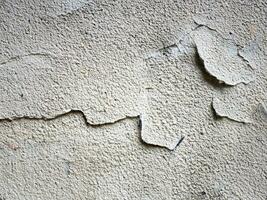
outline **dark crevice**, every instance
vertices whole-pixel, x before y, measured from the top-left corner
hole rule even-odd
[[[88,126],[95,127],[99,127],[111,125],[118,122],[122,121],[126,119],[132,119],[139,118],[139,116],[127,116],[123,118],[120,118],[116,120],[110,122],[100,123],[92,123],[88,122],[88,121],[84,113],[80,110],[73,109],[66,112],[50,117],[40,116],[42,117],[32,117],[28,116],[16,117],[0,119],[0,122],[7,121],[9,122],[23,120],[31,120],[50,121],[66,116],[72,114],[78,114],[82,116],[85,122]]]

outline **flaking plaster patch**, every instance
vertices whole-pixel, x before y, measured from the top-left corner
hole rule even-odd
[[[212,101],[212,107],[214,110],[216,115],[220,117],[227,118],[234,121],[244,123],[251,123],[251,119],[246,115],[247,113],[243,110],[240,109],[240,105],[239,107],[237,102],[237,104],[232,104],[215,97]]]
[[[142,130],[141,134],[143,141],[149,144],[166,147],[171,150],[175,149],[181,142],[185,138],[190,134],[199,133],[202,125],[210,118],[209,104],[213,93],[212,87],[202,78],[202,74],[195,62],[195,50],[188,44],[174,44],[167,47],[162,48],[152,54],[146,59],[147,71],[147,80],[146,97],[147,106],[145,107],[141,116],[142,122]],[[185,42],[190,42],[185,39]]]
[[[266,55],[265,55],[267,51],[266,46],[267,40],[266,36],[262,37],[259,37],[254,40],[250,41],[244,48],[240,49],[238,53],[243,59],[247,61],[252,68],[256,70],[259,70],[259,68],[264,68],[264,66],[266,63]]]
[[[232,86],[242,83],[248,84],[250,82],[254,79],[253,72],[244,60],[238,56],[238,48],[233,41],[222,38],[219,33],[204,26],[202,26],[193,32],[192,31],[192,36],[196,46],[199,57],[203,60],[204,66],[207,72],[211,75],[217,78],[219,82]]]
[[[143,58],[146,53],[174,43],[179,38],[181,34],[190,30],[191,26],[195,26],[190,19],[191,14],[181,9],[176,9],[176,2],[164,2],[112,1],[61,0],[49,1],[38,1],[30,0],[26,2],[20,2],[12,1],[4,1],[0,8],[1,21],[3,25],[0,29],[1,33],[0,54],[1,69],[0,74],[0,119],[18,119],[22,118],[41,119],[52,119],[73,111],[81,111],[86,117],[88,124],[95,125],[113,123],[119,120],[130,117],[137,117],[144,113],[147,104],[145,94],[147,71]],[[190,3],[184,1],[182,6],[186,8]],[[180,20],[172,20],[178,16]]]
[[[181,42],[162,48],[151,54],[145,59],[146,63],[135,63],[135,70],[122,72],[111,76],[107,75],[102,78],[111,77],[111,82],[103,82],[95,78],[94,73],[98,74],[102,76],[106,74],[96,68],[102,67],[97,65],[87,69],[79,68],[80,61],[65,57],[60,57],[46,53],[34,53],[26,55],[13,57],[8,60],[1,63],[2,70],[2,84],[11,88],[3,90],[2,110],[7,110],[2,113],[2,119],[16,119],[20,118],[51,119],[73,112],[81,112],[85,117],[89,125],[96,126],[109,124],[113,124],[124,119],[134,117],[139,117],[142,124],[141,133],[141,138],[145,143],[174,150],[189,132],[198,132],[198,128],[187,127],[185,123],[194,124],[203,123],[203,121],[198,119],[200,113],[202,112],[204,122],[208,114],[205,107],[210,100],[206,100],[194,118],[190,119],[193,107],[190,102],[200,102],[205,95],[207,99],[212,97],[212,92],[207,96],[205,87],[203,84],[203,90],[196,96],[183,97],[180,103],[176,97],[186,95],[186,90],[191,90],[198,86],[200,81],[199,72],[193,73],[188,71],[195,71],[196,63],[189,61],[194,59],[195,52],[190,38],[190,34],[194,35],[200,29],[211,30],[200,26],[194,28],[192,32],[186,35]],[[214,106],[217,114],[238,121],[247,122],[245,119],[240,119],[233,114],[228,115],[222,112],[222,107]],[[17,94],[17,106],[14,107],[3,99],[9,99],[10,91],[13,91],[12,95]],[[129,92],[123,94],[115,90],[121,88],[121,81],[123,82]],[[85,93],[95,91],[95,93],[91,93],[90,98],[76,95],[75,91]],[[184,76],[192,73],[193,77],[198,77],[192,82]],[[112,99],[107,101],[108,94],[113,94]],[[111,102],[115,100],[120,102],[116,106]],[[120,85],[120,87],[108,87],[113,84]],[[53,100],[56,93],[60,99]],[[4,77],[6,73],[12,75],[9,77]],[[21,110],[21,105],[25,105],[24,110]],[[122,98],[126,99],[124,103],[121,102]],[[128,107],[127,111],[121,106]],[[19,87],[15,84],[9,84],[17,82]],[[37,103],[39,100],[45,103]],[[189,70],[182,70],[182,67]],[[133,85],[129,83],[137,82]],[[9,114],[9,118],[4,116]],[[176,113],[184,113],[181,115]]]
[[[170,150],[175,150],[177,146],[179,146],[185,137],[178,132],[173,132],[174,130],[173,129],[169,130],[166,128],[162,128],[166,126],[163,122],[162,122],[160,118],[156,121],[152,118],[151,114],[147,110],[146,112],[148,113],[141,115],[140,121],[142,122],[141,131],[141,138],[144,143],[154,146],[162,147],[166,148]]]

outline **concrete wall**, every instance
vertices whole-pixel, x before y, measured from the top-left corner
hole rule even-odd
[[[230,200],[266,200],[267,196],[267,29],[267,0],[226,0],[222,1],[178,0],[126,0],[0,0],[0,200],[73,199],[121,199],[154,200],[158,199],[193,200],[207,199]]]

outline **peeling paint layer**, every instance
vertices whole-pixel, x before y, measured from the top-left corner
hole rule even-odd
[[[238,49],[236,45],[231,40],[227,40],[223,38],[216,32],[206,27],[202,26],[192,33],[192,36],[196,45],[198,56],[203,60],[205,69],[211,75],[215,77],[222,83],[233,86],[242,83],[248,84],[250,82],[254,79],[253,72],[249,67],[246,62],[243,61],[238,55]]]
[[[150,144],[167,147],[168,149],[173,150],[177,147],[184,138],[191,134],[197,133],[201,131],[201,124],[204,124],[210,118],[209,105],[213,91],[212,86],[202,79],[202,74],[195,62],[195,54],[194,50],[189,43],[191,41],[184,39],[184,45],[176,44],[163,48],[161,48],[146,59],[147,69],[147,78],[146,99],[147,105],[144,109],[141,116],[142,122],[142,132],[141,134],[143,141]],[[202,99],[204,95],[206,99]]]
[[[227,104],[227,103],[222,101],[217,98],[213,98],[212,104],[211,104],[213,109],[214,109],[216,115],[220,117],[227,118],[234,121],[244,123],[251,123],[251,120],[246,116],[238,109],[240,107],[238,106],[233,106],[233,104]]]
[[[141,129],[141,138],[144,143],[154,146],[157,146],[166,148],[172,151],[176,149],[177,146],[183,141],[184,137],[181,133],[174,132],[174,131],[171,127],[169,131],[167,128],[159,127],[162,126],[166,126],[159,121],[155,122],[152,118],[148,119],[148,116],[144,115],[141,115],[142,128]],[[151,113],[146,113],[149,114]]]
[[[146,54],[164,46],[169,46],[185,32],[195,26],[191,21],[188,14],[184,15],[184,11],[176,8],[176,2],[171,2],[167,5],[163,2],[156,4],[151,2],[143,3],[136,1],[131,2],[107,1],[68,0],[46,1],[38,1],[30,0],[26,2],[4,1],[0,8],[1,20],[1,25],[0,61],[1,65],[0,78],[0,119],[33,118],[53,118],[73,110],[79,110],[83,112],[89,124],[99,124],[112,123],[127,116],[134,117],[144,113],[146,104],[145,90],[146,86],[147,70],[143,60]],[[178,20],[166,24],[166,16],[160,11],[168,9],[169,19],[180,16]],[[184,8],[191,4],[184,2]],[[144,18],[143,13],[147,13]]]

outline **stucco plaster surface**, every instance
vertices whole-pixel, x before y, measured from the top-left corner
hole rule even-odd
[[[51,0],[47,1],[35,0],[0,0],[0,200],[19,199],[194,199],[267,199],[267,183],[266,178],[267,152],[267,41],[266,36],[267,18],[267,4],[266,0],[252,1],[247,0],[237,1],[191,1],[135,0],[131,1],[89,0]]]
[[[82,115],[72,113],[52,120],[42,120],[22,119],[11,122],[3,121],[0,126],[2,135],[1,136],[0,157],[1,161],[0,180],[0,191],[2,199],[136,199],[264,199],[266,195],[265,169],[266,165],[266,125],[245,125],[224,119],[212,122],[201,133],[192,133],[180,144],[178,150],[172,151],[143,144],[140,138],[140,130],[138,126],[138,120],[132,119],[126,119],[115,124],[98,127],[92,127],[87,125]],[[258,119],[262,116],[258,113]]]

